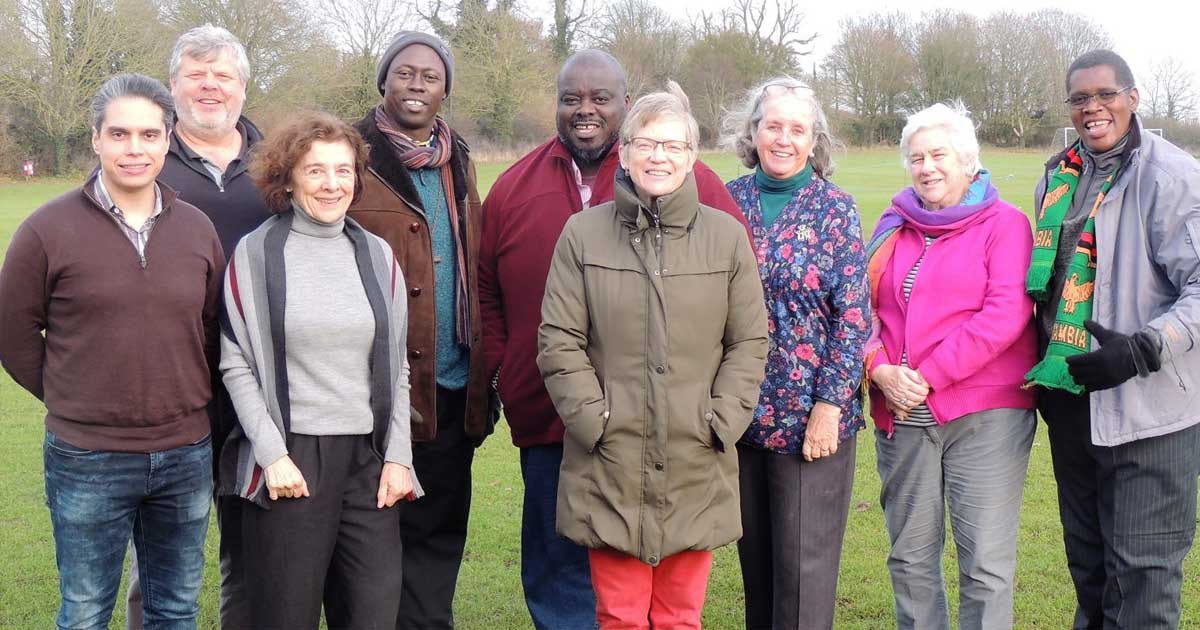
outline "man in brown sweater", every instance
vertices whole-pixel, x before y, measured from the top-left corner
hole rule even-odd
[[[83,186],[45,204],[26,219],[14,235],[0,273],[0,363],[15,381],[46,404],[45,485],[54,533],[62,601],[56,622],[59,627],[107,627],[115,601],[126,545],[132,534],[137,551],[145,602],[146,626],[195,626],[212,487],[210,433],[206,407],[211,397],[210,366],[216,361],[217,309],[224,258],[217,235],[208,218],[156,181],[168,147],[173,98],[160,83],[147,77],[127,74],[114,77],[103,85],[92,102],[93,146],[101,165]]]

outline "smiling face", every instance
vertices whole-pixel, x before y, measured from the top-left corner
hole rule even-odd
[[[1087,148],[1094,153],[1102,153],[1111,149],[1126,135],[1131,124],[1133,112],[1137,109],[1139,94],[1135,87],[1119,94],[1109,104],[1101,104],[1097,98],[1091,98],[1083,108],[1071,107],[1071,119],[1076,131]],[[1115,71],[1109,65],[1101,65],[1077,70],[1069,78],[1069,95],[1094,95],[1104,92],[1116,92],[1129,87],[1118,83]]]
[[[960,204],[972,181],[966,167],[950,143],[950,136],[946,129],[939,127],[930,127],[922,130],[913,135],[909,142],[908,160],[914,188],[927,210],[938,210]]]
[[[777,179],[787,179],[801,172],[806,166],[813,149],[814,139],[813,133],[814,117],[810,107],[793,95],[769,97],[762,106],[763,116],[755,136],[755,143],[760,165],[766,174]]]
[[[680,188],[696,160],[696,152],[690,148],[681,154],[675,154],[661,144],[653,144],[648,152],[638,150],[634,143],[621,146],[620,155],[621,165],[628,170],[638,192],[650,198],[655,198],[671,193]],[[673,117],[663,117],[649,122],[634,134],[635,139],[652,141],[656,143],[670,142],[687,144],[687,128],[683,122]]]
[[[578,166],[582,168],[600,162],[616,142],[628,107],[628,97],[624,89],[624,82],[616,69],[606,64],[577,61],[564,70],[558,81],[557,131],[560,138],[575,159]]]
[[[229,132],[234,128],[241,114],[246,94],[246,83],[240,76],[234,54],[228,50],[223,50],[213,58],[206,61],[184,54],[181,59],[178,74],[171,79],[171,90],[175,103],[179,126],[187,133],[193,131],[202,134],[206,132]]]
[[[355,184],[355,159],[353,150],[345,141],[326,142],[317,140],[313,142],[310,149],[293,168],[291,174],[292,198],[309,216],[322,223],[334,223],[344,217],[353,199]]]
[[[422,44],[412,44],[401,50],[391,62],[384,85],[383,107],[392,120],[399,124],[403,132],[418,141],[425,141],[430,137],[436,116],[446,96],[445,66],[438,54],[430,47]]]
[[[140,97],[122,97],[108,103],[100,129],[93,129],[92,146],[99,159],[105,186],[115,196],[133,196],[153,186],[155,179],[161,170],[169,145],[161,108],[150,100]]]

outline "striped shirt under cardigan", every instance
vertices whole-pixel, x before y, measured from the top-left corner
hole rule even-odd
[[[291,427],[284,330],[285,269],[284,246],[292,230],[292,211],[271,217],[239,242],[229,261],[225,281],[225,307],[221,322],[222,340],[221,372],[240,420],[263,420],[264,413],[286,439]],[[376,332],[371,351],[371,406],[374,423],[372,445],[378,455],[412,469],[408,368],[406,353],[407,299],[403,277],[389,245],[380,238],[365,231],[355,220],[345,219],[345,232],[354,245],[357,266],[376,322]],[[258,462],[240,423],[233,430],[221,451],[219,493],[238,495],[267,508],[264,467],[274,462]],[[413,469],[414,495],[424,494]]]

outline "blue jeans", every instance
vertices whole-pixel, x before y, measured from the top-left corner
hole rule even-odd
[[[592,585],[587,549],[557,535],[555,530],[557,495],[563,449],[561,444],[522,448],[519,454],[525,488],[524,495],[521,546],[521,574],[525,597],[536,630],[589,630],[597,628],[596,600]]]
[[[204,548],[212,490],[212,455],[208,437],[192,445],[154,453],[129,453],[83,450],[47,432],[44,447],[45,488],[53,527],[62,601],[56,623],[61,630],[108,628],[118,588],[127,544],[131,533],[137,552],[147,630],[195,629],[204,560]]]

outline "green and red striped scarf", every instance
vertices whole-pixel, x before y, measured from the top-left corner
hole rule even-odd
[[[1025,375],[1027,383],[1081,394],[1084,390],[1070,375],[1066,361],[1066,357],[1089,352],[1090,336],[1083,323],[1091,319],[1097,256],[1095,233],[1095,216],[1102,201],[1120,173],[1119,167],[1103,183],[1090,212],[1066,272],[1066,278],[1051,332],[1051,338],[1043,359]],[[1072,204],[1082,170],[1081,145],[1077,142],[1066,154],[1051,177],[1037,219],[1032,257],[1026,281],[1027,292],[1038,304],[1045,305],[1050,298],[1049,284],[1058,249],[1063,221]]]

